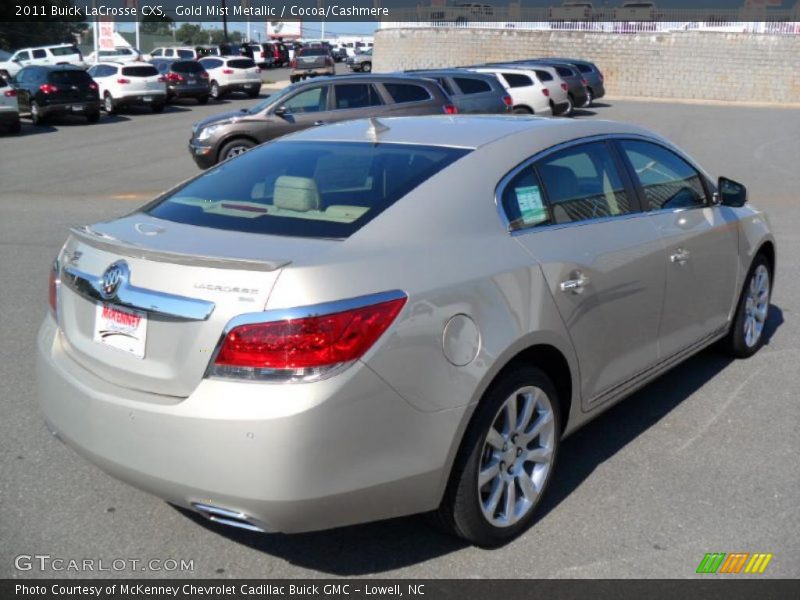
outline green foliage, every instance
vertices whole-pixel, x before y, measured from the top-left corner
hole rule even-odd
[[[169,17],[164,15],[165,16],[147,16],[142,18],[140,26],[140,32],[144,34],[159,35],[170,35],[173,24],[173,20]]]
[[[22,47],[36,46],[52,43],[75,43],[75,38],[72,34],[81,31],[87,27],[80,17],[61,16],[57,17],[36,17],[36,23],[16,21],[13,15],[14,2],[0,2],[0,42],[0,48],[12,51]],[[36,5],[44,7],[46,15],[50,15],[53,6],[64,8],[73,6],[72,0],[37,0]]]
[[[189,45],[208,44],[221,44],[224,40],[224,33],[222,29],[203,29],[200,25],[189,23],[182,23],[175,33],[176,40],[180,43]],[[229,42],[234,43],[238,43],[242,41],[243,37],[240,31],[230,31],[228,37]]]

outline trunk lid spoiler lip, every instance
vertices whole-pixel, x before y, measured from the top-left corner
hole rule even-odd
[[[70,228],[70,233],[79,240],[97,249],[113,252],[129,258],[137,258],[146,260],[191,266],[225,269],[267,272],[275,271],[291,263],[291,260],[259,260],[246,258],[226,257],[218,257],[153,249],[123,240],[97,231],[88,226]]]

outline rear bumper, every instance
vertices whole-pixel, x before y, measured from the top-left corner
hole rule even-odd
[[[256,90],[260,91],[262,84],[260,81],[246,81],[244,82],[237,82],[222,84],[220,84],[220,91],[224,93],[237,92],[246,92],[251,93]]]
[[[101,104],[99,100],[89,101],[80,101],[40,105],[40,113],[44,116],[59,114],[75,114],[79,115],[99,112]]]
[[[166,102],[166,93],[163,91],[157,91],[155,92],[147,92],[139,94],[134,94],[120,97],[115,99],[116,104],[120,106],[143,105],[149,105]]]
[[[208,96],[210,93],[210,88],[208,84],[203,85],[189,86],[180,86],[168,87],[167,91],[167,95],[175,98]]]
[[[316,530],[430,510],[438,506],[444,481],[444,464],[464,410],[423,413],[411,406],[362,363],[326,381],[309,384],[276,385],[204,380],[187,399],[165,397],[121,388],[90,373],[65,355],[54,321],[48,316],[40,329],[37,347],[37,384],[41,407],[48,425],[57,437],[109,474],[179,506],[193,509],[197,502],[242,513],[264,531],[296,532]]]
[[[606,92],[605,91],[604,85],[601,81],[600,83],[590,84],[592,90],[594,100],[604,97]]]
[[[0,106],[0,125],[7,125],[17,123],[20,119],[18,110],[4,110]]]
[[[299,69],[291,71],[291,76],[298,79],[302,79],[307,77],[324,76],[331,76],[335,75],[335,70],[332,66],[327,68],[315,69]]]

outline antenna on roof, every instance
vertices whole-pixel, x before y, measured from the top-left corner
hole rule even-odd
[[[389,127],[382,123],[375,117],[369,117],[369,127],[367,131],[367,135],[371,138],[373,142],[378,142],[378,135],[387,131],[389,131]]]

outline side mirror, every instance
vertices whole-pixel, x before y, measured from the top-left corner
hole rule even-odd
[[[721,176],[718,180],[718,194],[721,205],[733,207],[742,207],[747,201],[747,192],[746,187],[742,184]]]
[[[274,115],[280,117],[284,117],[287,113],[288,112],[285,106],[278,106],[273,112]]]

